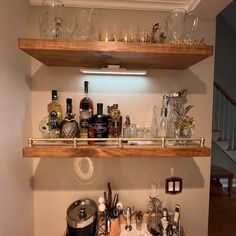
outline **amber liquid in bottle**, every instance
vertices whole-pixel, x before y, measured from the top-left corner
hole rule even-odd
[[[90,109],[91,111],[93,116],[93,102],[89,97],[88,90],[88,86],[89,82],[87,81],[85,81],[84,84],[84,96],[82,100],[80,102],[80,109],[84,109],[83,108],[84,105],[82,104],[88,104],[89,111]]]

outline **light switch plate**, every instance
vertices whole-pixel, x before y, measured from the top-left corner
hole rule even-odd
[[[167,194],[177,194],[182,192],[182,188],[183,184],[182,183],[182,179],[177,177],[171,177],[166,179],[166,184],[165,189]]]

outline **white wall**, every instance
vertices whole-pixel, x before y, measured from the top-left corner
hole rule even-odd
[[[182,158],[158,158],[154,159],[148,158],[128,159],[117,158],[109,159],[94,159],[95,171],[94,177],[89,182],[82,182],[75,174],[73,170],[73,159],[41,159],[35,160],[34,196],[35,212],[35,236],[54,235],[62,236],[66,226],[66,208],[75,200],[84,197],[89,197],[96,200],[104,191],[108,181],[111,181],[114,191],[120,193],[120,198],[125,207],[134,205],[138,209],[146,211],[146,206],[150,189],[151,183],[156,182],[158,193],[164,205],[172,210],[177,202],[182,207],[182,222],[188,236],[206,236],[208,227],[209,175],[211,161],[209,157],[202,158],[198,157],[190,158],[180,157]],[[197,126],[193,137],[206,137],[208,147],[211,142],[212,96],[213,70],[213,56],[184,71],[150,70],[147,77],[104,77],[79,75],[79,68],[65,68],[47,67],[37,63],[33,60],[32,69],[33,131],[34,136],[41,136],[38,127],[41,118],[47,115],[46,107],[50,100],[50,90],[54,88],[59,90],[59,100],[65,108],[65,97],[72,97],[74,102],[74,111],[78,113],[78,104],[83,95],[83,80],[89,80],[91,87],[91,96],[95,104],[102,101],[106,105],[118,103],[123,116],[129,114],[133,122],[140,125],[150,125],[153,105],[156,104],[159,111],[163,93],[185,88],[189,89],[188,102],[194,105],[191,114],[196,118]],[[106,11],[98,10],[95,23],[99,29],[99,25],[114,22],[124,25],[129,23],[140,24],[147,27],[159,20],[163,24],[164,13],[126,12]],[[170,176],[171,170],[173,166],[175,175],[183,178],[184,186],[183,193],[175,196],[166,195],[164,191],[164,184],[165,178]],[[207,21],[201,19],[198,34],[200,40],[203,36],[208,44],[214,44],[215,22]],[[32,22],[33,27],[32,31],[37,36],[38,32],[36,26],[38,11],[33,8],[35,18]]]
[[[29,20],[30,12],[28,1],[24,0],[2,0],[0,11],[0,102],[1,112],[0,125],[1,129],[0,146],[0,174],[1,198],[0,207],[1,211],[0,218],[0,235],[10,236],[14,235],[25,236],[34,236],[33,203],[33,184],[32,177],[33,165],[32,161],[22,159],[22,148],[25,144],[26,139],[31,133],[31,89],[30,66],[30,59],[17,49],[17,39],[21,36],[27,36],[29,31],[27,25]]]

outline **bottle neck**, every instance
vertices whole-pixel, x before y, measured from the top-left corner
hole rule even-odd
[[[103,104],[97,104],[97,115],[102,115],[103,113]]]
[[[88,82],[85,82],[84,87],[84,97],[88,98]]]
[[[72,103],[67,103],[67,114],[70,115],[72,114]]]
[[[56,98],[52,99],[52,102],[57,103],[58,101],[58,99],[54,99]]]

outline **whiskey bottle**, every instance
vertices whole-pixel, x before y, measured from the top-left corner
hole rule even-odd
[[[47,127],[47,132],[43,134],[44,137],[53,138],[59,138],[60,136],[60,127],[62,119],[62,109],[61,105],[58,101],[57,90],[52,90],[52,99],[51,103],[48,104],[48,120],[45,127]]]
[[[79,126],[77,122],[74,117],[75,117],[75,114],[72,113],[72,100],[71,98],[67,98],[66,100],[67,106],[67,110],[66,115],[63,121],[62,120],[61,128],[61,132],[60,136],[63,138],[73,138],[80,137],[80,133]]]
[[[93,102],[89,97],[88,90],[88,86],[89,82],[87,81],[85,81],[84,84],[84,96],[83,98],[80,102],[80,109],[83,109],[83,104],[88,104],[89,110],[90,108],[93,116]]]
[[[95,114],[92,118],[92,127],[94,134],[94,138],[108,138],[108,118],[107,116],[103,114],[103,105],[102,103],[98,103],[97,106],[97,114]]]
[[[88,131],[91,120],[91,116],[92,112],[90,108],[89,110],[89,105],[88,103],[84,103],[83,102],[82,107],[80,110],[80,137],[83,138],[88,138]]]

